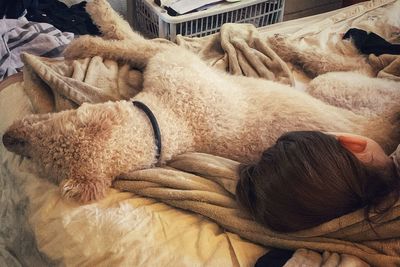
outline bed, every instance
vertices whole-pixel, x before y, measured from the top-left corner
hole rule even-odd
[[[253,266],[257,259],[266,252],[268,248],[239,236],[202,215],[176,208],[156,200],[128,192],[123,192],[113,189],[106,198],[98,202],[82,206],[61,200],[57,187],[36,174],[35,166],[29,161],[7,151],[1,143],[0,148],[0,184],[2,189],[0,195],[0,266],[245,266]],[[350,26],[373,31],[392,41],[399,41],[400,27],[400,1],[376,0],[319,15],[282,23],[259,29],[260,36],[266,38],[275,34],[287,34],[298,42],[299,48],[314,45],[321,49],[325,49],[324,44],[337,41],[335,34],[344,33]],[[36,109],[27,93],[23,75],[17,74],[3,81],[0,85],[0,132],[1,136],[14,120],[31,113]],[[288,64],[294,75],[294,83],[297,89],[303,90],[310,80],[309,76],[293,65]],[[180,44],[200,53],[204,45],[214,37],[207,37],[201,40],[179,39]],[[367,266],[365,261],[342,255],[340,260],[349,265]],[[392,262],[400,262],[398,249],[388,253]],[[104,67],[113,68],[114,64],[104,61]],[[139,84],[129,84],[121,87],[135,87]],[[136,77],[135,71],[130,71],[131,77]],[[129,94],[120,93],[128,98]]]

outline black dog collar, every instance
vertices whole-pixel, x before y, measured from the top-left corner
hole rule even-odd
[[[156,118],[148,106],[147,106],[143,103],[139,101],[132,101],[133,105],[137,107],[143,111],[146,114],[150,121],[153,129],[154,136],[157,149],[156,159],[159,161],[161,156],[162,143],[161,142],[161,135],[159,126],[157,122]]]

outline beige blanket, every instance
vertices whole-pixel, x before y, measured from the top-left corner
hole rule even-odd
[[[258,77],[280,82],[294,86],[294,79],[292,74],[287,65],[267,44],[256,28],[251,24],[231,24],[229,23],[222,26],[220,33],[201,38],[191,38],[180,36],[177,37],[177,44],[196,53],[211,66],[227,71],[235,75],[243,75],[251,77]]]
[[[241,236],[265,246],[292,249],[304,248],[319,251],[327,251],[352,255],[357,257],[374,266],[400,266],[399,250],[400,246],[400,201],[396,204],[392,211],[382,219],[382,223],[371,228],[365,218],[362,210],[357,211],[333,220],[311,229],[289,234],[281,234],[262,227],[256,223],[247,215],[238,209],[234,199],[234,192],[237,179],[236,169],[239,163],[220,157],[198,153],[188,153],[177,157],[164,168],[156,168],[138,171],[122,176],[114,183],[114,187],[157,199],[173,206],[198,213],[212,219],[225,228]]]
[[[377,70],[378,70],[377,77],[382,78],[389,79],[397,81],[400,81],[400,55],[393,55],[385,54],[378,56],[373,55],[375,54],[370,54],[368,58],[370,64]]]

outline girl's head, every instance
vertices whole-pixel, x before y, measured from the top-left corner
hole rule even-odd
[[[370,139],[359,136],[347,134],[327,134],[311,131],[302,131],[298,132],[290,132],[281,136],[273,146],[264,151],[258,163],[240,166],[240,178],[237,185],[236,193],[239,204],[245,209],[260,223],[276,231],[287,232],[300,230],[312,227],[363,207],[365,207],[367,212],[381,203],[383,199],[393,191],[398,192],[399,182],[394,166],[378,145]]]

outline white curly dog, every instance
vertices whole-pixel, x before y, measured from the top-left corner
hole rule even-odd
[[[324,84],[325,91],[316,93],[326,99],[339,96],[347,99],[346,106],[352,110],[327,104],[308,94],[278,83],[260,79],[229,75],[209,67],[196,55],[177,46],[145,39],[132,31],[126,21],[119,17],[104,0],[98,0],[88,4],[88,11],[104,34],[104,38],[83,36],[72,42],[66,51],[66,58],[90,57],[96,55],[127,62],[144,70],[143,90],[132,99],[144,103],[153,113],[159,125],[162,148],[158,159],[158,150],[153,127],[147,114],[129,101],[108,102],[99,104],[84,104],[77,109],[42,115],[31,115],[13,124],[3,137],[3,142],[8,150],[32,158],[41,169],[42,174],[59,183],[63,197],[84,203],[102,198],[118,175],[135,170],[152,167],[157,161],[164,162],[179,154],[189,151],[205,152],[244,162],[253,161],[283,133],[296,130],[313,130],[355,133],[371,137],[388,149],[399,142],[394,135],[396,127],[388,118],[397,112],[394,105],[388,104],[399,100],[398,90],[387,89],[381,80],[354,74],[338,73],[319,78],[319,84]],[[337,85],[338,80],[363,86],[371,92],[354,99],[354,90],[342,86],[330,91],[329,85]]]

